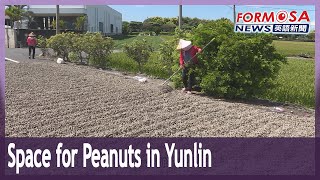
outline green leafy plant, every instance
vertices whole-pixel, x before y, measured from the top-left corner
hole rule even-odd
[[[47,43],[47,39],[41,35],[40,34],[37,38],[37,45],[40,49],[42,53],[42,56],[47,56],[48,54]]]
[[[113,47],[114,43],[112,39],[103,37],[100,33],[76,34],[72,32],[67,32],[69,33],[64,33],[53,36],[48,39],[48,47],[52,48],[56,52],[57,56],[62,56],[65,60],[69,60],[70,57],[73,62],[78,62],[82,63],[83,61],[82,53],[86,53],[88,56],[88,64],[97,67],[104,68],[107,64],[108,57]]]
[[[76,29],[79,30],[84,31],[85,29],[85,25],[87,21],[87,17],[85,16],[80,16],[76,18],[76,20],[74,24]]]
[[[16,20],[17,21],[21,20],[24,15],[24,13],[27,11],[23,8],[27,5],[14,5],[12,6],[7,6],[9,7],[5,9],[5,15],[9,16],[10,18],[11,24],[11,28],[13,28],[13,24]]]
[[[162,69],[167,72],[168,75],[173,74],[172,67],[175,63],[178,63],[179,55],[178,50],[177,52],[176,47],[177,41],[174,39],[163,42],[164,43],[160,44],[159,52],[159,56],[160,62],[163,64]]]
[[[139,71],[138,66],[138,65],[134,60],[129,57],[123,52],[119,52],[117,53],[112,53],[110,56],[109,66],[117,70],[133,73],[137,73]]]
[[[62,56],[64,60],[68,60],[68,53],[71,52],[74,38],[76,37],[76,34],[72,33],[61,33],[63,34],[58,34],[49,38],[47,41],[48,43],[48,47],[53,49],[57,56]]]
[[[76,63],[79,62],[79,55],[76,53],[72,51],[73,52],[69,52],[68,55],[68,59],[72,62]]]
[[[213,94],[219,96],[231,98],[247,98],[254,97],[265,92],[268,89],[274,86],[274,81],[279,71],[281,63],[286,62],[286,59],[281,55],[276,52],[276,50],[272,44],[272,36],[265,34],[255,34],[249,35],[233,33],[232,21],[225,19],[221,19],[216,21],[208,23],[198,27],[194,33],[193,40],[194,44],[202,47],[206,44],[213,38],[215,38],[212,42],[200,56],[201,63],[195,71],[201,82],[200,84],[203,91],[209,94]]]
[[[150,45],[146,42],[147,41],[143,39],[141,40],[134,40],[133,42],[124,45],[124,52],[135,61],[137,62],[139,67],[139,71],[142,72],[142,67],[148,60],[152,51],[153,51],[151,45]]]
[[[86,46],[79,49],[83,48],[84,52],[88,54],[89,60],[89,65],[90,65],[101,68],[105,68],[107,64],[109,56],[110,55],[114,45],[112,38],[108,37],[104,37],[99,33],[88,33],[83,36],[82,42],[85,42]]]
[[[65,29],[66,27],[66,22],[63,20],[59,20],[59,26],[61,29]],[[56,29],[56,20],[53,20],[51,24],[53,29]]]
[[[315,41],[315,30],[314,30],[310,32],[307,36],[308,39],[312,41]]]
[[[73,53],[69,54],[69,58],[72,62],[79,63],[84,63],[84,59],[85,59],[83,56],[83,52],[85,52],[87,48],[88,44],[87,38],[84,36],[88,36],[87,35],[81,34],[77,34],[77,35],[73,37],[73,42],[71,46],[71,50],[72,52]]]
[[[264,34],[256,35],[257,34],[247,35],[234,33],[233,29],[233,25],[231,21],[227,19],[220,19],[215,21],[211,21],[204,24],[199,24],[197,28],[193,30],[192,37],[189,32],[184,32],[180,30],[176,30],[176,37],[190,39],[192,40],[193,44],[202,48],[212,40],[212,41],[201,54],[198,55],[199,60],[199,64],[192,70],[195,74],[197,80],[200,85],[202,90],[207,93],[222,97],[235,98],[245,98],[254,97],[265,92],[269,88],[274,87],[274,81],[279,71],[281,63],[287,61],[284,57],[277,53],[275,49],[272,45],[272,36]],[[172,79],[176,87],[181,87],[181,75],[177,73]],[[174,64],[172,67],[173,71],[178,70],[178,65]]]

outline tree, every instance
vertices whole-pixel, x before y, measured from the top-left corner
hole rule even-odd
[[[75,23],[74,22],[75,28],[75,29],[83,31],[85,30],[85,26],[87,19],[87,17],[85,16],[79,16],[78,18],[77,16]],[[61,21],[60,22],[61,24]]]
[[[89,65],[91,65],[95,67],[105,68],[108,62],[108,58],[112,51],[114,44],[112,38],[108,37],[106,38],[101,35],[101,33],[88,33],[83,36],[85,37],[84,42],[86,45],[85,49],[84,47],[84,51],[87,55],[88,53],[89,61]]]
[[[33,28],[35,29],[37,25],[33,19],[34,15],[35,14],[31,11],[26,10],[25,7],[27,7],[27,5],[6,5],[5,14],[5,15],[9,16],[10,20],[11,27],[13,28],[13,26],[14,22],[19,21],[20,21],[24,18],[26,18],[28,21],[28,28]]]
[[[20,21],[22,19],[23,15],[26,11],[22,8],[20,7],[22,6],[9,6],[9,7],[5,9],[5,15],[9,16],[11,23],[10,23],[11,25],[12,23],[11,28],[13,28],[13,23],[16,21]]]
[[[148,22],[144,22],[142,28],[143,31],[153,31],[152,28],[152,24]]]
[[[59,20],[59,25],[60,29],[65,29],[66,25],[65,21],[61,20]],[[53,29],[56,29],[56,21],[54,20],[53,19],[52,24]]]
[[[172,17],[174,18],[168,18],[168,21],[165,22],[169,23],[168,22],[176,25],[177,27],[178,23],[178,18],[176,17]]]
[[[165,24],[164,18],[160,17],[149,17],[151,18],[146,18],[148,19],[144,20],[143,24],[144,23],[159,24],[161,24],[159,25]]]
[[[162,31],[169,32],[174,32],[174,31],[176,27],[176,25],[172,23],[165,23],[167,24],[163,24],[161,27]]]
[[[31,29],[36,29],[38,25],[37,24],[34,20],[34,13],[31,11],[26,11],[23,13],[23,17],[27,18],[28,22],[28,28]]]
[[[249,35],[233,32],[233,24],[230,20],[224,19],[220,19],[197,27],[193,33],[192,41],[196,45],[202,47],[212,40],[211,44],[207,46],[203,52],[199,57],[204,60],[200,62],[200,67],[195,71],[201,82],[201,87],[206,93],[229,98],[246,98],[254,97],[263,93],[274,86],[274,80],[279,72],[281,63],[286,62],[285,57],[276,52],[275,48],[272,44],[272,35],[268,34],[253,34]]]
[[[307,36],[308,39],[312,41],[315,41],[315,30],[314,30],[310,32]]]
[[[27,5],[5,5],[7,8],[12,7],[16,7],[20,9],[25,9],[23,8],[27,7]]]
[[[123,21],[122,26],[122,34],[127,35],[131,33],[130,23],[126,21]]]
[[[154,24],[153,22],[152,27],[153,32],[155,32],[158,36],[160,34],[161,30],[161,24],[155,23]]]
[[[141,32],[142,30],[143,23],[141,22],[131,21],[129,26],[133,33],[134,32]]]
[[[158,35],[161,31],[161,25],[157,23],[153,23],[145,22],[144,21],[142,29],[145,31],[154,32]]]
[[[149,17],[143,21],[144,26],[144,30],[145,30],[151,26],[148,24],[157,24],[161,26],[162,31],[167,31],[173,32],[174,30],[173,25],[178,26],[179,22],[179,19],[176,17],[169,18],[155,17]],[[200,19],[198,18],[182,17],[182,29],[191,30],[192,30],[192,28],[196,27],[200,24],[205,24],[213,20]],[[150,29],[147,30],[150,31]]]
[[[11,28],[14,28],[14,22],[18,21],[19,22],[21,23],[22,18],[31,13],[26,13],[29,12],[24,9],[27,5],[7,5],[5,11],[5,15],[9,16],[10,20]],[[21,41],[18,40],[17,42],[19,47],[21,47]],[[18,26],[18,31],[17,33],[19,37],[19,30],[20,26]]]

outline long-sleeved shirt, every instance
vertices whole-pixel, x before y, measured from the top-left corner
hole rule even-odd
[[[34,37],[28,37],[27,40],[27,45],[30,46],[36,46],[37,42],[36,38]]]
[[[193,63],[196,64],[198,63],[198,61],[197,57],[193,57],[200,51],[201,51],[201,48],[200,48],[196,46],[192,46],[188,51],[185,51],[181,50],[180,55],[180,65],[184,65],[185,63],[189,63],[189,62],[191,59],[192,58]]]

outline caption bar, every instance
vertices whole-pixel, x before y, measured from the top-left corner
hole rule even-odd
[[[54,164],[59,168],[73,168],[80,165],[74,160],[79,157],[76,156],[81,156],[82,160],[81,166],[85,168],[90,165],[95,168],[139,168],[142,166],[149,168],[158,168],[162,166],[165,166],[169,168],[212,168],[212,153],[210,149],[204,148],[202,143],[195,142],[191,149],[176,149],[176,143],[163,143],[166,151],[164,155],[167,160],[167,164],[161,165],[160,160],[162,155],[158,149],[152,148],[150,143],[147,143],[145,152],[140,149],[134,149],[132,145],[130,145],[125,149],[95,149],[88,143],[83,143],[82,150],[82,154],[79,153],[79,149],[68,149],[63,147],[63,143],[58,143],[54,154],[48,149],[43,150],[39,149],[34,150],[28,149],[16,149],[15,143],[10,143],[8,146],[8,151],[9,159],[7,164],[9,168],[15,168],[15,173],[19,174],[21,168],[50,168],[52,159],[52,156],[56,156],[56,161]],[[146,154],[146,159],[141,158],[142,153]]]

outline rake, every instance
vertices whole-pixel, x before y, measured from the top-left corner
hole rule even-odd
[[[168,82],[173,76],[179,72],[181,68],[180,68],[176,71],[167,79],[161,84],[160,85],[162,86],[166,84],[167,82],[168,84]],[[204,50],[215,38],[212,38],[209,43],[208,43],[202,48],[201,52],[196,54],[192,57],[191,56],[191,60],[199,54],[203,52]]]

